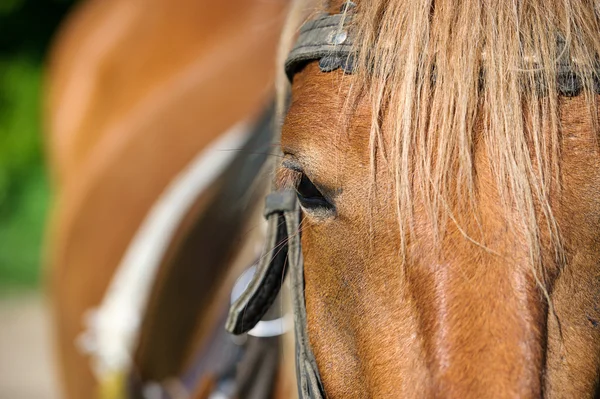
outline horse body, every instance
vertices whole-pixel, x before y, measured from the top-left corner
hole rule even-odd
[[[492,130],[494,102],[503,99],[485,91],[496,79],[493,60],[505,55],[480,42],[449,42],[436,51],[452,53],[450,46],[480,53],[465,101],[480,95],[473,105],[443,103],[449,98],[432,90],[462,91],[458,64],[442,64],[444,57],[437,54],[435,81],[428,87],[432,74],[418,74],[419,63],[430,54],[410,55],[411,42],[417,34],[401,32],[399,42],[378,36],[396,22],[390,15],[411,21],[420,10],[431,23],[423,35],[431,40],[438,28],[455,16],[452,10],[480,7],[478,3],[382,1],[357,3],[355,18],[365,18],[349,28],[358,30],[372,47],[357,47],[364,63],[355,74],[325,70],[319,62],[310,62],[293,76],[292,99],[283,128],[281,144],[284,156],[278,171],[278,188],[295,187],[304,214],[301,225],[308,334],[327,397],[546,398],[597,397],[600,374],[600,337],[597,306],[600,257],[600,152],[596,119],[597,107],[591,79],[583,93],[570,98],[547,92],[518,96],[520,122],[505,120],[523,138],[524,158],[517,157],[510,167],[523,167],[529,174],[523,187],[510,186],[499,173],[510,173],[497,154],[512,143],[499,141]],[[460,129],[426,129],[422,136],[416,121],[403,139],[393,133],[408,118],[421,118],[425,126],[441,114],[442,123],[461,118],[463,110],[469,136],[465,154],[458,151],[445,163],[444,148],[460,148]],[[558,171],[545,181],[545,152],[552,148],[553,125],[542,121],[532,102],[556,111],[558,123]],[[544,195],[531,194],[531,214],[537,226],[535,240],[518,197],[511,196],[524,187],[534,193],[544,184]],[[578,13],[589,26],[597,26],[598,18],[587,3],[571,2],[566,12]],[[405,47],[405,62],[398,72],[377,57]],[[571,51],[595,53],[600,35],[585,36],[587,48],[578,48],[574,38]],[[417,104],[402,103],[417,82],[424,97],[412,97]],[[537,4],[532,1],[514,9],[516,20]],[[513,34],[510,23],[498,35],[503,41]],[[329,13],[339,13],[341,1],[329,2]],[[478,65],[491,66],[481,81]],[[378,30],[364,22],[368,18],[379,21]],[[469,31],[471,27],[453,25],[451,29]],[[583,26],[570,27],[576,32],[583,32]],[[406,172],[406,186],[398,187]],[[470,183],[463,183],[464,174],[470,175]],[[389,87],[382,90],[378,78]]]
[[[84,2],[64,27],[54,47],[49,69],[47,112],[48,147],[57,197],[52,217],[48,254],[61,375],[68,398],[93,398],[98,392],[98,381],[92,373],[89,359],[76,344],[85,328],[85,313],[98,306],[138,230],[158,200],[196,158],[237,125],[250,129],[269,101],[274,71],[272,66],[283,15],[284,2],[240,1],[219,3],[196,1],[99,1]],[[220,173],[187,206],[161,257],[157,283],[148,301],[148,312],[141,321],[141,345],[133,356],[137,362],[132,373],[142,381],[159,381],[183,374],[200,346],[205,345],[228,300],[229,288],[241,270],[254,260],[259,231],[251,229],[255,195],[261,191],[259,185],[234,205],[248,209],[244,217],[227,220],[228,226],[218,229],[204,213],[217,201],[228,180]],[[161,301],[161,295],[171,292],[179,286],[180,300]],[[206,239],[198,230],[197,221],[202,220],[204,231],[219,230]],[[217,148],[216,155],[242,147],[242,142],[232,148]],[[213,241],[226,234],[220,248]],[[203,250],[211,257],[198,258]]]

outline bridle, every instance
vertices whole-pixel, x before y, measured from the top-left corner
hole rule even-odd
[[[304,289],[304,279],[303,260],[299,227],[301,216],[294,190],[273,191],[267,196],[264,215],[268,223],[267,244],[252,280],[245,291],[232,305],[226,324],[226,329],[231,333],[237,335],[247,333],[262,319],[277,297],[286,274],[289,269],[296,344],[296,366],[299,398],[322,399],[326,397],[317,365],[308,337]],[[340,69],[349,74],[355,70],[353,36],[350,26],[353,19],[352,11],[355,6],[354,2],[348,1],[342,7],[339,14],[325,14],[305,23],[300,30],[298,39],[285,62],[285,71],[289,80],[306,64],[313,61],[319,61],[319,67],[322,72],[330,72]],[[583,87],[581,80],[573,71],[570,64],[559,64],[557,71],[557,89],[561,95],[570,97],[578,95]],[[593,90],[600,94],[600,82],[595,74]],[[538,83],[538,90],[544,91],[543,84]]]
[[[285,276],[289,269],[296,344],[296,366],[299,398],[326,398],[315,358],[308,339],[304,290],[304,273],[299,226],[301,217],[295,190],[273,191],[267,196],[264,215],[268,224],[266,249],[246,290],[232,305],[226,324],[226,329],[233,334],[238,335],[248,332],[258,324],[277,298]],[[293,77],[306,63],[318,60],[321,71],[328,72],[341,68],[348,73],[352,72],[354,63],[352,55],[353,45],[352,36],[347,28],[352,19],[351,9],[355,7],[353,2],[347,2],[342,7],[340,14],[330,15],[322,15],[306,23],[300,30],[299,36],[285,63],[285,71],[290,81]]]
[[[309,343],[306,322],[306,310],[304,300],[303,262],[299,229],[300,213],[295,192],[291,190],[273,192],[266,197],[265,215],[268,223],[267,243],[266,250],[259,263],[254,277],[241,297],[232,305],[226,325],[228,331],[237,335],[249,331],[259,322],[278,296],[285,274],[289,271],[296,343],[296,362],[298,389],[300,398],[325,398],[316,362]]]

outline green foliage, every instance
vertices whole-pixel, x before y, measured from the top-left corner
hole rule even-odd
[[[0,2],[0,15],[8,15],[15,11],[17,8],[21,6],[24,1],[22,0],[3,0],[1,1]]]
[[[41,145],[40,110],[41,66],[25,57],[16,57],[12,59],[0,61],[0,285],[31,285],[37,282],[42,234],[48,198],[48,188],[44,173]]]
[[[0,58],[26,55],[32,57],[36,60],[41,62],[45,55],[53,35],[68,9],[77,1],[73,0],[0,0]]]
[[[43,69],[43,61],[53,34],[73,0],[0,0],[0,288],[34,286],[39,282],[39,276],[42,240],[50,195],[43,157],[41,123],[41,96]]]
[[[0,202],[0,210],[5,209],[12,189],[19,185],[19,180],[29,167],[41,163],[41,151],[39,107],[39,98],[41,74],[41,68],[33,62],[23,58],[16,58],[9,61],[0,61]]]
[[[41,280],[39,275],[42,243],[44,231],[44,225],[49,199],[49,189],[43,165],[40,163],[29,168],[26,174],[12,194],[18,205],[13,208],[9,215],[5,215],[0,221],[0,288],[15,287],[25,288],[34,286]]]

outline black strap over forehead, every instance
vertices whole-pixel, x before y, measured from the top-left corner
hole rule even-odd
[[[328,72],[341,68],[347,73],[351,73],[354,68],[354,59],[353,54],[354,36],[350,28],[353,18],[351,10],[354,6],[352,2],[346,2],[343,7],[349,10],[345,13],[333,15],[323,15],[306,23],[301,27],[298,39],[285,62],[285,71],[290,82],[293,78],[294,74],[300,70],[306,63],[318,60],[321,71]]]
[[[301,27],[297,41],[288,56],[285,63],[285,72],[291,83],[294,75],[304,66],[311,61],[318,61],[321,72],[329,72],[340,69],[349,74],[355,71],[355,62],[354,47],[355,33],[351,28],[354,17],[353,12],[355,5],[352,1],[347,1],[342,7],[340,14],[331,15],[324,14],[306,23]],[[582,78],[574,71],[573,66],[568,58],[568,52],[566,51],[557,66],[556,77],[556,88],[560,95],[570,97],[579,95],[583,89]],[[592,73],[593,81],[593,91],[600,95],[600,67]],[[546,93],[546,84],[541,77],[535,77],[536,89],[541,96]],[[560,49],[565,46],[565,41],[559,36],[558,43]]]

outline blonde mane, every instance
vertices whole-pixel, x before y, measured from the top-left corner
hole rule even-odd
[[[447,220],[454,219],[451,211],[459,198],[469,206],[475,204],[473,156],[476,142],[484,142],[504,209],[518,215],[512,228],[526,233],[533,264],[541,262],[541,230],[548,232],[557,257],[561,257],[560,234],[550,204],[551,193],[560,188],[560,143],[559,92],[556,80],[560,62],[567,62],[581,80],[590,109],[590,116],[595,119],[595,97],[592,93],[600,49],[600,5],[592,0],[522,0],[518,1],[432,0],[370,0],[358,2],[352,29],[356,31],[357,71],[352,93],[369,93],[372,105],[371,156],[383,156],[395,180],[396,204],[402,237],[410,233],[415,195],[421,195],[434,226],[434,235],[438,241],[443,235]],[[323,5],[313,1],[295,1],[280,53],[286,54],[299,23],[313,10]],[[385,115],[385,137],[383,137],[381,115]]]

